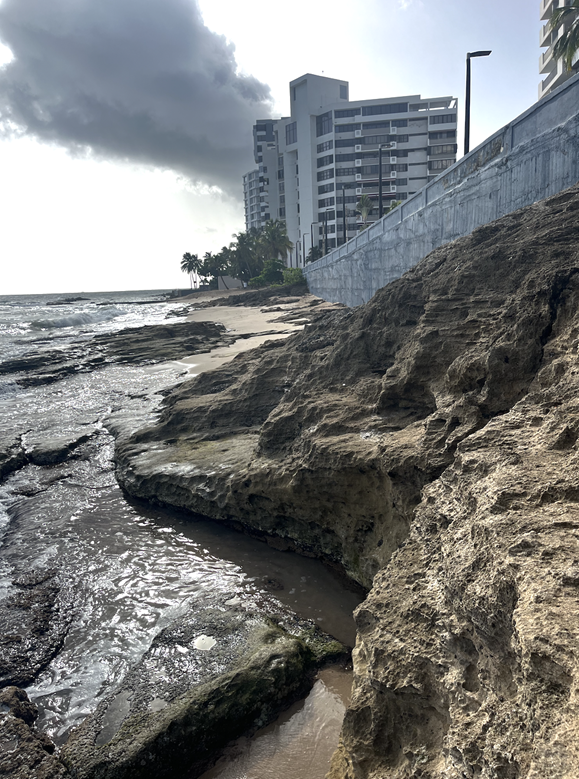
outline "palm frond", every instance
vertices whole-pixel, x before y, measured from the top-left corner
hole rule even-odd
[[[562,36],[558,39],[553,48],[553,56],[557,59],[561,59],[568,71],[572,69],[574,56],[579,49],[579,0],[572,0],[571,4],[563,8],[555,9],[549,23],[551,31],[558,29],[564,22],[570,22],[570,26],[563,32]]]

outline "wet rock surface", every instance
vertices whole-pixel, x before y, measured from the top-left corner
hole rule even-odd
[[[212,322],[174,322],[166,324],[129,328],[119,332],[95,336],[90,340],[78,343],[65,351],[52,349],[48,350],[37,350],[19,358],[0,362],[0,375],[15,374],[17,383],[23,387],[49,384],[72,374],[94,370],[105,363],[115,362],[123,364],[152,364],[179,359],[185,356],[208,351],[218,346],[227,345],[236,339],[225,333],[225,326]]]
[[[79,446],[88,441],[99,429],[95,426],[66,434],[54,435],[28,434],[24,436],[25,452],[27,461],[36,465],[52,465],[64,462],[72,455]]]
[[[53,570],[31,572],[14,580],[15,592],[0,602],[0,688],[11,685],[22,687],[30,684],[57,654],[65,639],[73,614],[73,593],[71,587],[62,584],[58,573]]]
[[[26,453],[22,441],[22,436],[11,436],[9,440],[4,440],[0,446],[0,480],[4,478],[12,472],[22,467],[27,461]]]
[[[223,519],[233,519],[340,563],[352,578],[372,589],[357,615],[358,638],[353,697],[331,772],[332,779],[421,777],[425,779],[576,777],[579,773],[576,689],[579,624],[576,591],[579,580],[577,448],[579,433],[579,191],[577,187],[505,217],[429,255],[422,263],[358,309],[322,313],[300,334],[240,356],[228,365],[180,385],[167,396],[161,417],[117,442],[118,477],[128,492]]]
[[[77,779],[162,776],[199,775],[227,742],[249,730],[261,727],[273,719],[280,709],[305,693],[311,685],[313,671],[325,662],[345,658],[347,650],[311,623],[299,620],[286,611],[267,617],[254,604],[235,597],[223,602],[219,608],[196,609],[179,618],[157,636],[139,663],[128,673],[119,689],[100,704],[96,711],[71,735],[60,757]]]
[[[0,689],[0,775],[14,779],[65,779],[69,776],[63,764],[54,756],[55,746],[45,735],[40,733],[33,727],[38,713],[35,705],[31,704],[25,691],[13,686]]]

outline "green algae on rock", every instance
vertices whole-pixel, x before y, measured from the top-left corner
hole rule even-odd
[[[268,724],[284,706],[306,693],[311,685],[315,669],[328,662],[345,659],[348,649],[310,624],[282,611],[275,620],[248,608],[242,603],[228,606],[226,601],[221,608],[193,609],[159,633],[142,659],[128,674],[121,685],[71,736],[63,749],[61,757],[74,779],[126,779],[200,774],[226,743],[245,732]]]

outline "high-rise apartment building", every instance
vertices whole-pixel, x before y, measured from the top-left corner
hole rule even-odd
[[[392,200],[403,201],[456,161],[457,99],[452,97],[422,98],[418,95],[349,102],[349,84],[345,81],[307,74],[290,83],[291,117],[257,122],[254,129],[254,153],[259,166],[260,195],[264,216],[285,220],[289,238],[295,245],[289,264],[303,267],[305,257],[313,245],[330,250],[355,235],[362,226],[361,216],[355,210],[362,195],[368,195],[375,204],[368,221],[378,219],[380,182],[379,171],[380,146],[382,149],[382,198],[385,211]],[[246,198],[246,224],[248,211]]]
[[[539,72],[546,75],[539,85],[538,95],[540,99],[558,87],[572,75],[574,71],[569,71],[560,58],[555,58],[553,54],[554,46],[569,26],[573,15],[569,16],[565,23],[560,24],[555,30],[551,30],[551,19],[555,10],[571,5],[571,0],[541,0],[541,19],[545,22],[540,32],[540,47],[547,50],[540,55],[539,62]],[[579,60],[579,53],[574,60],[574,67]]]
[[[253,128],[254,146],[254,158],[258,168],[247,173],[243,176],[246,230],[263,226],[268,219],[280,218],[280,211],[278,189],[275,185],[275,173],[278,168],[278,157],[276,129],[277,120],[267,119],[257,121]],[[272,173],[274,177],[273,186],[269,185]]]
[[[247,230],[261,227],[262,221],[260,195],[259,170],[255,169],[243,175],[244,209],[245,207],[245,225]]]

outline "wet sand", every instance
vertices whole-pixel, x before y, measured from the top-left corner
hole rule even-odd
[[[278,299],[270,304],[266,301],[260,306],[251,307],[222,305],[194,310],[186,317],[189,321],[222,323],[227,329],[228,333],[240,336],[232,345],[182,359],[177,363],[186,367],[192,376],[219,367],[233,359],[236,355],[258,346],[267,341],[285,338],[303,329],[314,312],[336,308],[335,304],[324,302],[316,303],[321,299],[309,294],[298,299],[292,298],[293,302],[283,303]],[[233,290],[227,293],[219,292],[203,292],[184,299],[184,302],[203,302],[243,294],[245,291]]]

